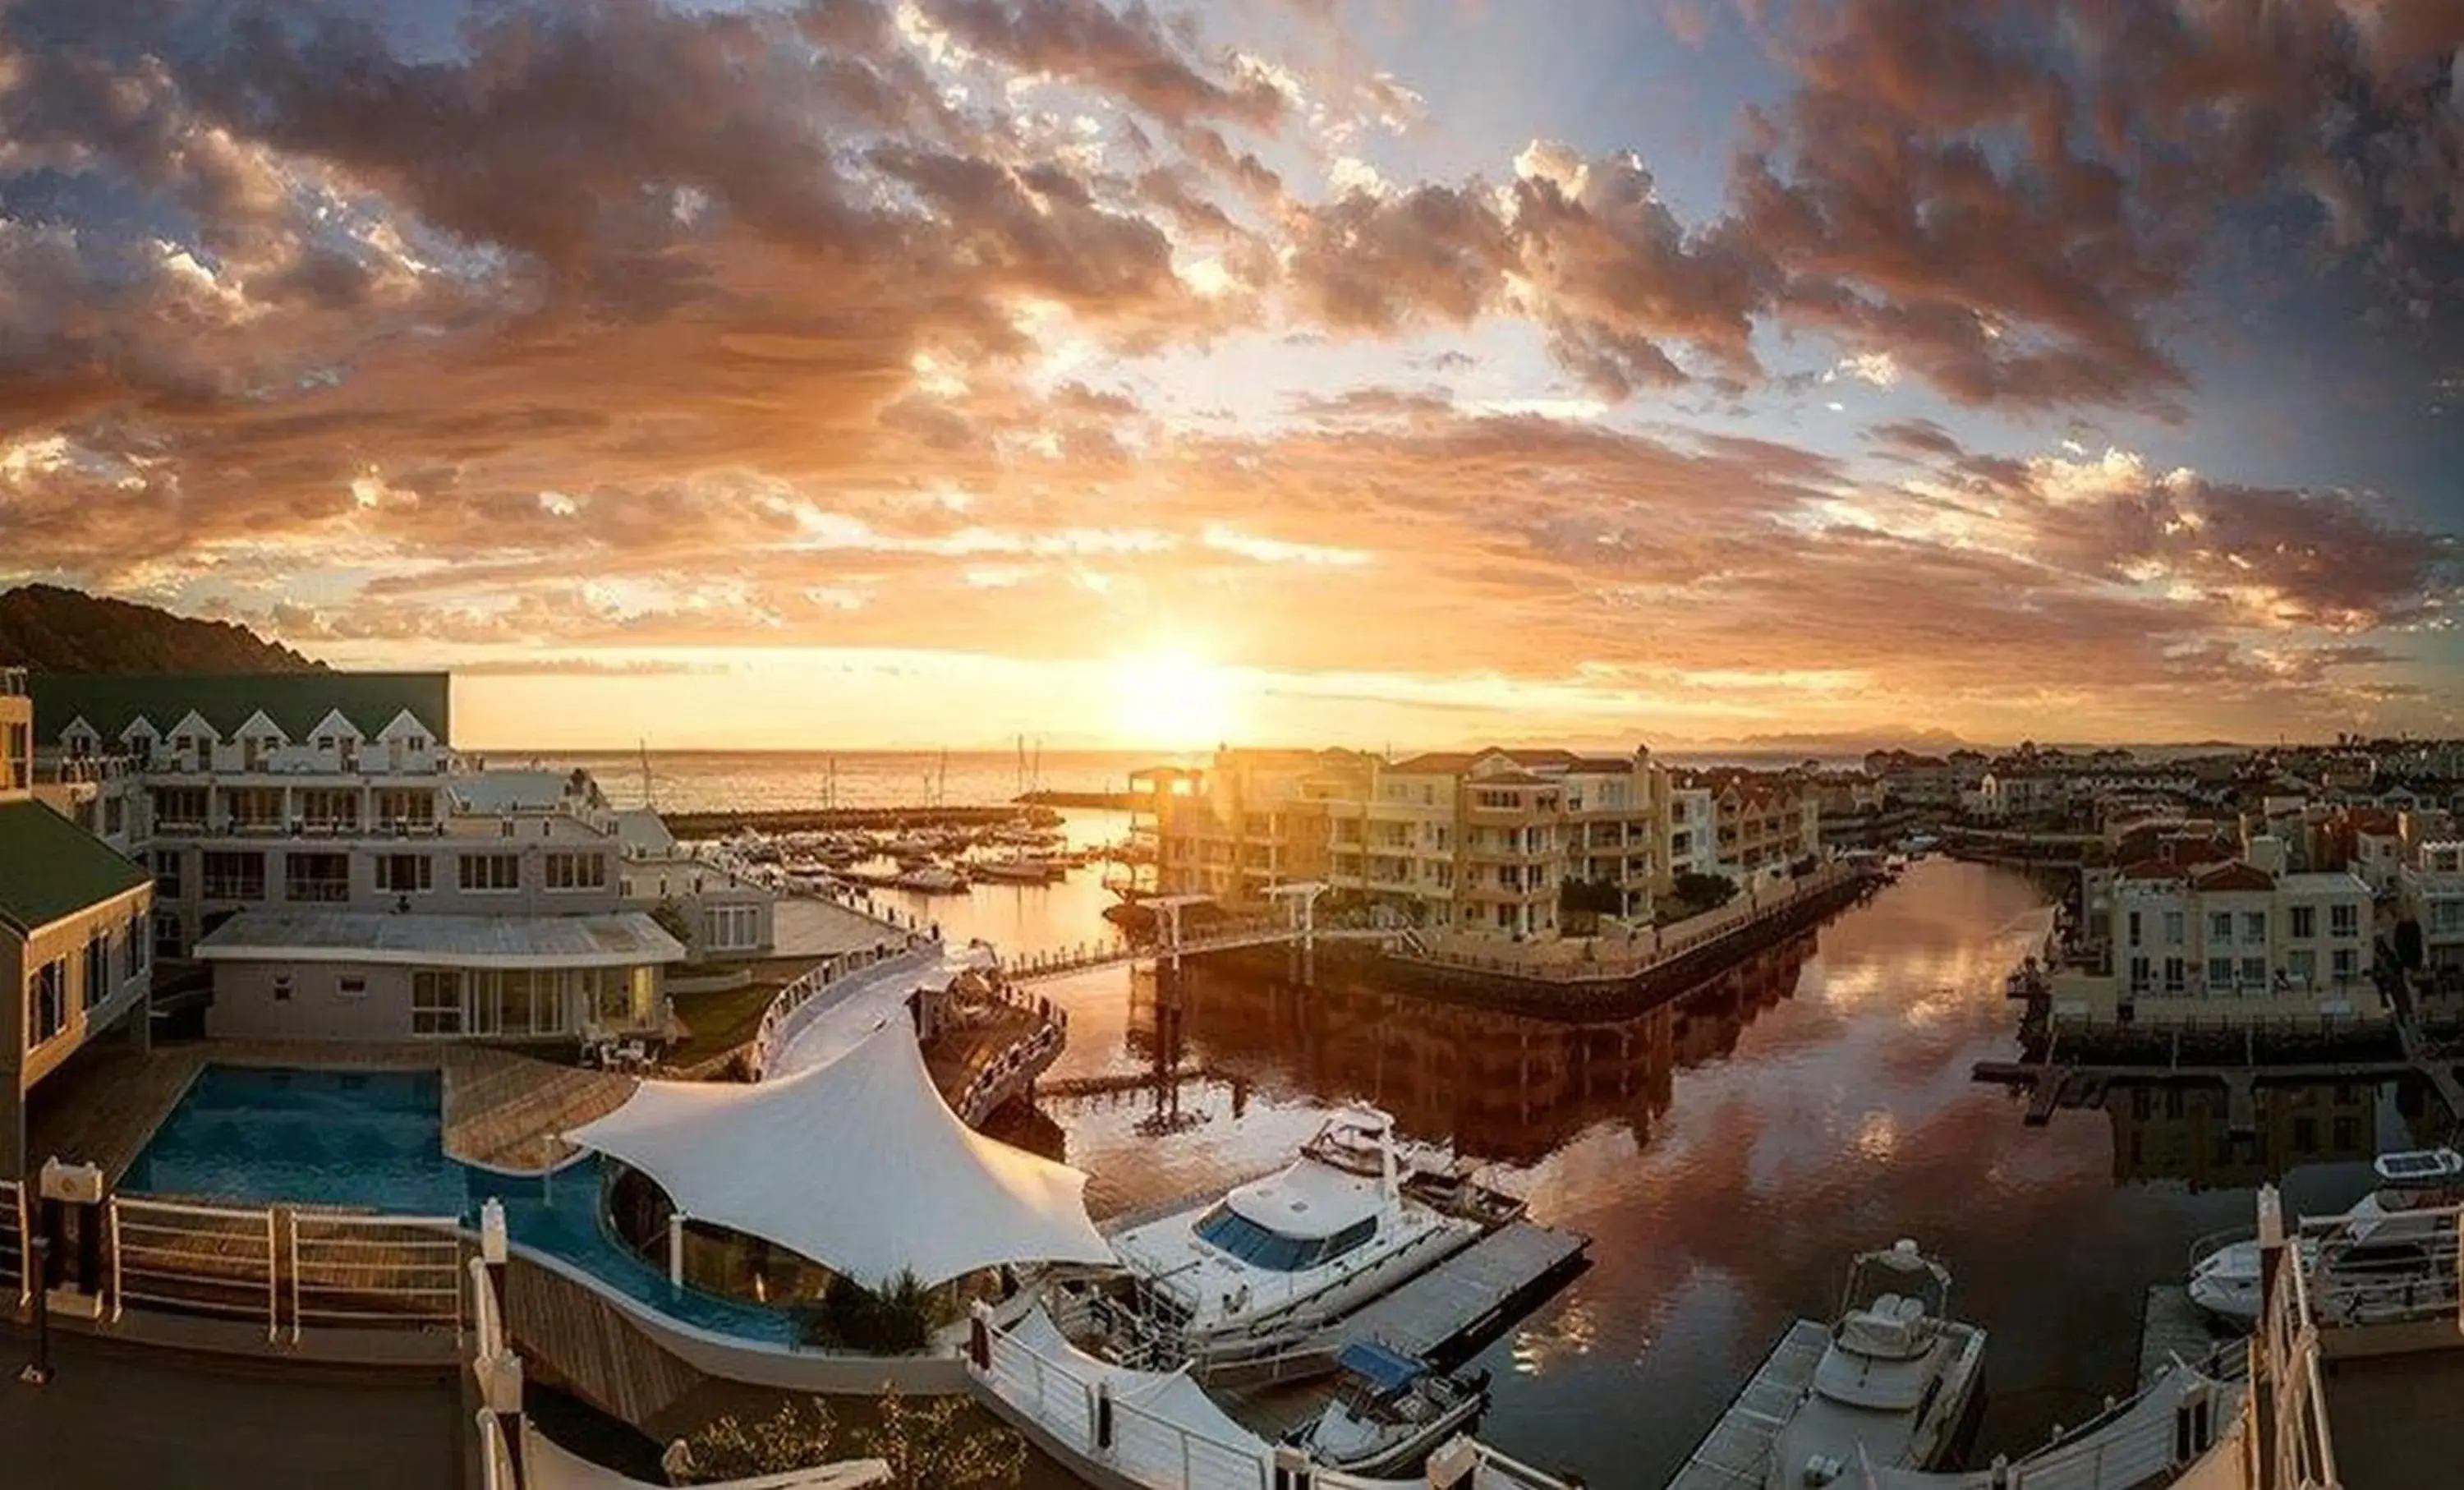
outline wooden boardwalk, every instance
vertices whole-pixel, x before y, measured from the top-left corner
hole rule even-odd
[[[511,1259],[502,1273],[504,1327],[508,1338],[550,1379],[596,1408],[646,1433],[657,1434],[654,1423],[708,1379],[653,1341],[618,1307],[592,1290],[526,1258]]]
[[[1523,1220],[1505,1226],[1341,1321],[1335,1331],[1348,1340],[1374,1340],[1423,1360],[1443,1360],[1498,1326],[1510,1310],[1553,1281],[1569,1274],[1583,1260],[1590,1239]]]
[[[614,1109],[638,1085],[635,1077],[557,1064],[498,1048],[421,1042],[208,1041],[158,1047],[148,1055],[127,1046],[95,1046],[43,1087],[29,1136],[29,1156],[35,1165],[51,1157],[97,1164],[115,1186],[208,1064],[438,1071],[443,1079],[444,1150],[457,1160],[501,1171],[535,1172],[563,1161],[575,1151],[555,1135]]]

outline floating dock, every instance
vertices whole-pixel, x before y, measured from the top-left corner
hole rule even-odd
[[[1234,1388],[1303,1381],[1333,1371],[1340,1348],[1353,1341],[1375,1341],[1444,1369],[1460,1363],[1578,1272],[1588,1261],[1589,1238],[1517,1219],[1442,1260],[1362,1307],[1324,1325],[1316,1332],[1262,1352],[1196,1357],[1193,1373],[1212,1386]]]
[[[1828,1343],[1830,1331],[1823,1323],[1801,1318],[1790,1326],[1727,1409],[1702,1440],[1668,1485],[1667,1490],[1763,1490],[1771,1446],[1809,1387]]]
[[[1461,1356],[1501,1327],[1508,1315],[1575,1271],[1587,1259],[1589,1238],[1517,1219],[1342,1320],[1333,1329],[1344,1341],[1374,1340],[1408,1355],[1441,1364]]]

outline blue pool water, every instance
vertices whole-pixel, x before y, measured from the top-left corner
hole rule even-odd
[[[503,1201],[512,1240],[578,1268],[622,1294],[684,1323],[736,1338],[784,1345],[794,1343],[794,1321],[782,1310],[674,1285],[612,1237],[601,1220],[602,1162],[594,1155],[545,1178],[506,1176],[464,1165],[443,1151],[442,1079],[434,1072],[374,1072],[209,1065],[130,1167],[119,1187],[129,1194],[247,1205],[296,1203],[341,1205],[392,1214],[456,1216],[475,1226],[479,1204],[491,1195]]]

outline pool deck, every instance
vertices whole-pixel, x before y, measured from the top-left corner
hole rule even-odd
[[[149,1056],[125,1046],[93,1047],[46,1086],[30,1133],[30,1155],[96,1163],[115,1186],[207,1064],[349,1069],[434,1070],[442,1073],[445,1150],[456,1160],[501,1172],[535,1172],[567,1161],[577,1150],[555,1135],[609,1112],[628,1097],[638,1083],[632,1076],[561,1065],[495,1048],[414,1042],[355,1043],[311,1041],[208,1041],[158,1046]]]

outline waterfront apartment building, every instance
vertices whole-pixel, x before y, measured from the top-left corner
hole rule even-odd
[[[2277,872],[2244,860],[2193,864],[2150,860],[2124,866],[2109,883],[2111,954],[2056,973],[2051,986],[2055,1016],[2109,1023],[2127,1017],[2143,1024],[2188,1019],[2210,1023],[2300,1018],[2375,1019],[2386,1012],[2372,976],[2372,896],[2368,887],[2350,872]]]
[[[1644,750],[1610,757],[1551,749],[1428,753],[1393,760],[1356,751],[1223,750],[1204,771],[1155,770],[1133,777],[1137,831],[1155,844],[1161,887],[1170,892],[1206,894],[1233,904],[1256,903],[1272,885],[1315,880],[1362,896],[1419,926],[1528,936],[1553,932],[1565,885],[1578,881],[1628,917],[1646,918],[1669,873],[1670,777]],[[1684,841],[1688,855],[1717,848],[1717,827],[1708,809]],[[1705,792],[1703,805],[1716,809],[1717,793]]]
[[[692,945],[755,956],[770,945],[769,898],[714,872],[710,905],[695,896],[704,886],[679,874],[657,899],[642,899],[620,822],[585,773],[491,770],[452,750],[447,675],[313,672],[221,677],[43,677],[33,684],[38,773],[55,790],[74,793],[98,834],[115,820],[130,851],[153,872],[152,952],[166,959],[195,960],[214,970],[209,1033],[272,1037],[552,1036],[596,1027],[652,1030],[666,1021],[660,969],[693,952],[658,923],[688,929]]]
[[[25,1110],[29,1091],[82,1046],[114,1026],[124,1026],[141,1041],[149,1034],[145,1013],[150,975],[148,922],[152,887],[145,870],[35,798],[33,711],[23,672],[0,668],[0,1178],[23,1179],[27,1166]]]
[[[2451,976],[2464,974],[2464,839],[2423,842],[2398,874],[2398,895],[2402,915],[2419,928],[2423,965]]]

